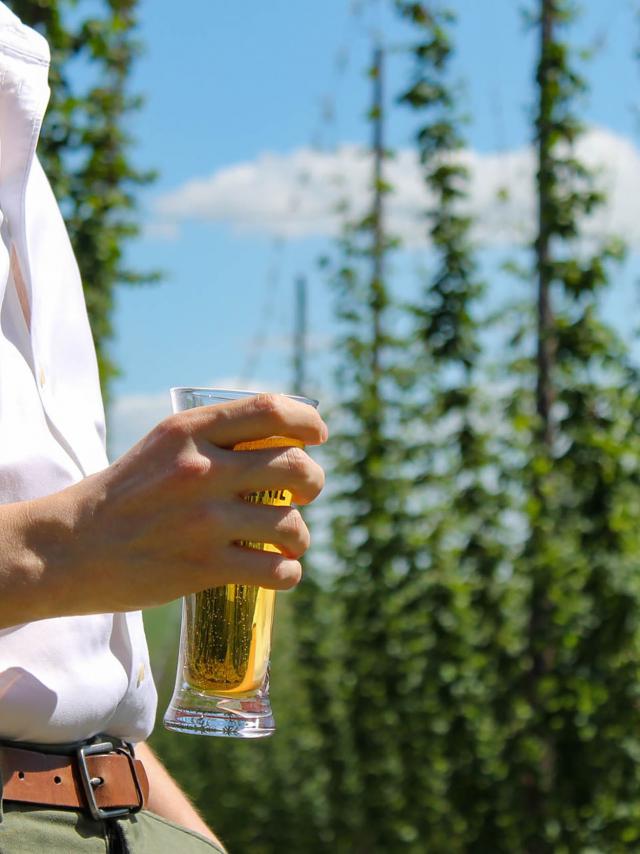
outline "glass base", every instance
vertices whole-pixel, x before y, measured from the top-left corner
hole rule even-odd
[[[268,697],[234,698],[199,693],[191,689],[187,688],[174,694],[164,716],[164,725],[168,730],[190,734],[242,738],[259,738],[271,736],[275,731],[275,723]]]

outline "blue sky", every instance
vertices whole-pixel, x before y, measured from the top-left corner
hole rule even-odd
[[[370,132],[364,117],[371,94],[365,73],[375,33],[392,49],[388,61],[389,108],[407,76],[407,65],[397,48],[407,43],[407,30],[389,14],[390,2],[353,3],[348,0],[249,0],[245,3],[198,0],[177,4],[162,0],[142,0],[140,34],[146,50],[137,66],[131,89],[146,96],[146,105],[130,122],[138,164],[159,170],[159,181],[140,195],[146,234],[128,249],[131,263],[141,268],[160,267],[167,275],[161,285],[118,291],[113,352],[124,373],[114,386],[116,402],[112,414],[112,446],[118,454],[168,408],[168,386],[224,382],[285,389],[289,386],[293,280],[300,273],[309,277],[314,392],[324,394],[331,325],[329,290],[316,268],[316,259],[330,244],[330,228],[323,219],[322,208],[330,206],[326,175],[342,168],[349,182],[358,171],[357,157],[348,146],[365,144]],[[470,152],[485,183],[479,182],[478,205],[485,205],[498,179],[509,184],[524,234],[529,209],[525,181],[535,44],[515,0],[456,0],[460,16],[456,37],[455,75],[462,88]],[[593,90],[584,105],[584,118],[601,132],[591,138],[588,156],[609,158],[618,201],[605,220],[634,234],[636,198],[630,198],[636,168],[640,66],[632,57],[637,30],[629,0],[587,0],[582,21],[573,33],[577,44],[598,49],[588,71]],[[638,269],[634,258],[623,272],[611,312],[628,315],[635,304],[633,285]],[[412,123],[405,110],[391,109],[388,142],[401,152],[410,146]],[[402,287],[410,287],[408,269],[428,261],[428,248],[410,240],[405,257],[397,262]],[[488,236],[487,270],[516,238],[508,229],[498,242]],[[409,161],[399,158],[406,171],[397,179],[410,196],[413,177]],[[323,117],[322,103],[332,104],[333,118]],[[501,167],[513,153],[512,172]]]

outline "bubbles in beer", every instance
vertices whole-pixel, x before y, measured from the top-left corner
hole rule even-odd
[[[251,692],[260,687],[266,675],[269,662],[273,616],[275,601],[275,591],[248,585],[227,584],[206,590],[186,599],[188,629],[184,661],[185,675],[188,682],[199,691],[217,695],[240,696],[246,692]],[[287,507],[291,502],[291,494],[285,490],[266,490],[248,495],[246,501]],[[277,548],[271,544],[243,542],[246,547],[277,552]]]
[[[188,638],[185,662],[189,682],[201,692],[217,694],[230,691],[234,695],[258,689],[266,674],[270,652],[270,639],[275,597],[274,591],[246,585],[231,584],[206,590],[191,599],[195,612],[190,617],[191,632]]]

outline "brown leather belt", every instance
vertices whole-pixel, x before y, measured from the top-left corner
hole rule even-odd
[[[148,780],[142,763],[135,759],[127,747],[115,746],[108,742],[81,744],[70,754],[58,754],[10,746],[0,746],[0,771],[2,779],[2,796],[4,800],[61,808],[87,809],[95,819],[115,818],[139,811],[148,799]]]

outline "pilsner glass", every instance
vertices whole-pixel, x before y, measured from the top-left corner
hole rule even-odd
[[[186,733],[251,738],[269,736],[276,730],[269,697],[269,665],[275,597],[275,591],[243,584],[226,584],[184,597],[178,665],[174,693],[163,720],[168,729]],[[174,412],[253,396],[255,392],[200,388],[173,388],[171,394]],[[279,506],[290,506],[292,494],[286,490],[266,490],[246,496],[248,501]],[[303,446],[297,440],[275,436],[266,439],[240,443],[233,448],[238,451],[275,447]],[[272,544],[246,542],[242,544],[257,549],[278,552]],[[317,407],[317,401],[295,396],[289,397]]]

